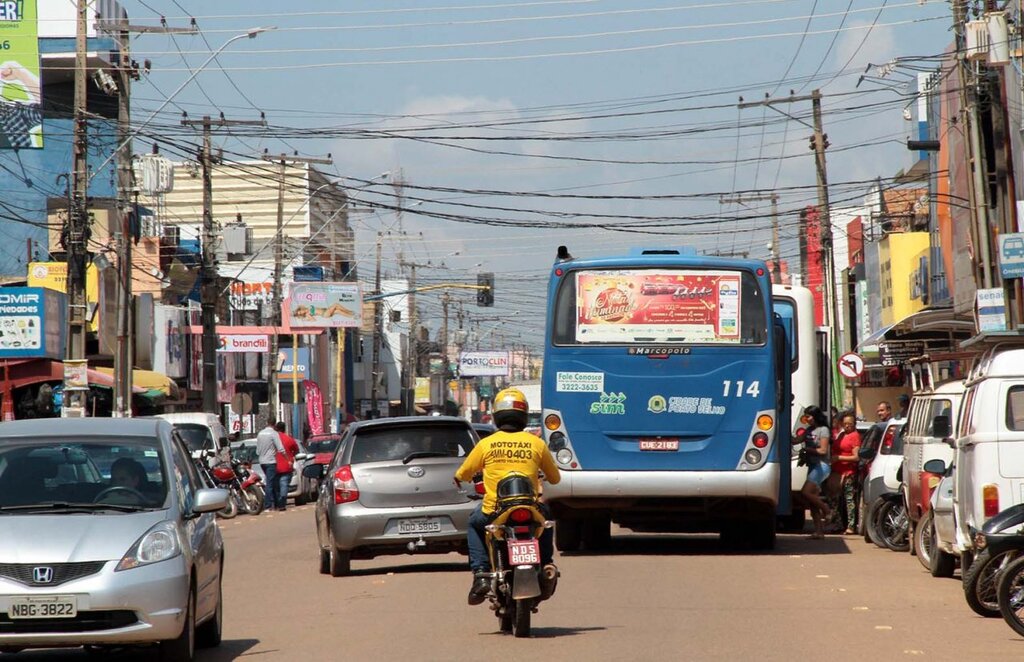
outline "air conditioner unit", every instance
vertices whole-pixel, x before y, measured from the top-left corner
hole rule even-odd
[[[173,225],[164,225],[162,235],[169,245],[177,246],[180,244],[180,227]]]
[[[973,20],[966,23],[965,30],[966,44],[965,55],[966,59],[973,61],[983,61],[987,60],[990,48],[990,42],[988,22],[985,20]]]
[[[140,214],[139,218],[140,230],[140,235],[147,237],[158,237],[163,235],[161,228],[156,216],[149,214]]]

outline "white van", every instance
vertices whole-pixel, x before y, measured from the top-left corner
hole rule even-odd
[[[185,442],[195,458],[205,450],[212,450],[220,456],[228,447],[227,432],[220,420],[215,414],[200,412],[181,412],[161,414],[156,417],[169,421]]]
[[[957,545],[961,553],[975,550],[975,538],[985,521],[1004,509],[1024,501],[1024,349],[1001,349],[997,346],[983,355],[972,370],[966,382],[956,440],[956,481],[954,493],[954,505],[957,524]]]
[[[931,521],[929,517],[931,494],[942,477],[926,472],[923,467],[928,460],[941,459],[948,466],[954,460],[954,448],[947,442],[956,428],[957,416],[965,389],[963,380],[951,380],[938,385],[931,389],[914,392],[910,402],[908,420],[904,436],[902,475],[902,489],[910,524],[910,539],[918,559],[926,568],[930,567],[931,531]]]

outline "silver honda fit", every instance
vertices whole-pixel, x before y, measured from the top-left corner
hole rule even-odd
[[[213,513],[226,505],[227,491],[203,488],[185,448],[168,422],[157,419],[29,419],[0,424],[0,653],[29,648],[87,646],[91,648],[158,643],[162,659],[191,660],[196,645],[219,645],[222,620],[221,590],[223,542]]]

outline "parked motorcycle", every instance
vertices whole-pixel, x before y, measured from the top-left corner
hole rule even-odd
[[[978,553],[970,567],[965,573],[965,594],[972,609],[981,615],[992,617],[999,615],[1019,634],[1024,635],[1024,614],[1019,613],[1024,609],[1024,524],[1024,504],[1018,504],[1005,509],[987,521],[982,528]],[[971,578],[969,589],[967,577]]]
[[[555,525],[543,515],[531,479],[520,474],[512,474],[502,479],[497,486],[497,505],[494,518],[486,527],[486,542],[493,572],[483,575],[491,580],[490,604],[499,620],[501,632],[511,632],[517,637],[529,637],[531,625],[531,615],[537,611],[539,603],[553,594],[557,581],[558,571],[552,566],[542,568],[539,539],[544,530]]]
[[[215,474],[209,463],[211,458],[216,456],[212,450],[193,451],[193,463],[204,484],[209,487],[221,487],[231,490],[227,474],[222,468],[219,479]],[[217,512],[217,516],[227,520],[233,518],[238,514],[239,508],[238,501],[233,491],[224,509]],[[234,477],[234,471],[229,468],[228,469]]]
[[[248,471],[236,460],[232,459],[231,461],[218,464],[211,469],[211,474],[217,487],[229,490],[231,497],[230,501],[235,501],[236,509],[247,514],[257,515],[261,513],[264,507],[263,498],[258,498],[257,491],[252,488],[262,480],[254,472]]]

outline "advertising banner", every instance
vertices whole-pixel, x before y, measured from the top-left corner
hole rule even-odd
[[[307,411],[307,421],[312,435],[324,434],[324,405],[322,392],[316,382],[309,380],[303,381]]]
[[[459,375],[463,377],[484,376],[509,376],[510,356],[508,351],[468,351],[460,353],[458,367]]]
[[[43,149],[41,101],[40,64],[38,41],[37,0],[0,1],[0,49],[4,50],[2,69],[0,73],[0,148],[13,149]]]
[[[648,270],[580,272],[576,274],[577,310],[576,341],[582,343],[684,342],[689,343],[740,343],[741,276],[738,272],[719,271]]]
[[[291,380],[297,377],[301,381],[305,380],[309,372],[309,348],[301,347],[298,350],[298,364],[293,359],[293,348],[281,348],[278,357],[278,366],[279,364],[278,377],[279,381],[287,380]]]
[[[218,335],[218,352],[233,353],[253,352],[264,353],[269,352],[270,348],[269,336],[265,335],[224,335]]]
[[[359,285],[355,283],[294,283],[291,288],[291,293],[287,304],[292,327],[337,328],[359,328],[362,324],[362,298]]]
[[[59,359],[64,356],[65,322],[66,306],[65,295],[55,291],[34,287],[0,288],[0,359],[13,358],[48,358]]]
[[[188,373],[187,344],[187,324],[186,309],[161,305],[155,305],[154,310],[154,326],[157,331],[154,336],[154,370],[162,373],[172,378],[184,378]]]
[[[27,280],[26,284],[30,287],[40,287],[66,293],[67,289],[67,262],[33,262],[28,264]],[[88,303],[95,304],[99,302],[98,268],[93,264],[88,264],[86,271],[86,298]],[[100,310],[89,324],[89,329],[94,332],[99,330]]]
[[[429,404],[430,400],[430,377],[416,377],[414,397],[416,404]]]

